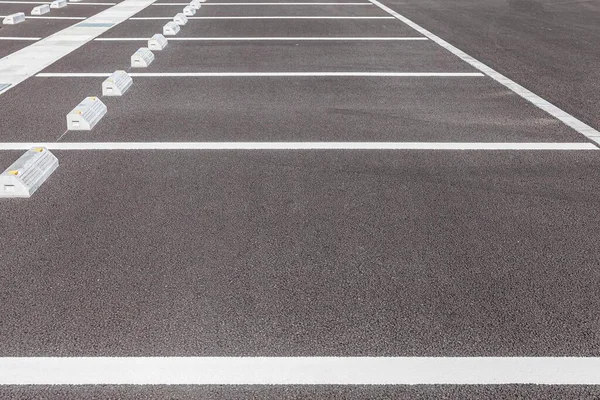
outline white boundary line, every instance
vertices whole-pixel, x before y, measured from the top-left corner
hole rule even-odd
[[[30,19],[51,20],[84,20],[88,18],[86,17],[70,17],[66,16],[62,17],[54,16],[55,17],[49,16],[28,16],[29,15],[25,16],[26,20]],[[4,15],[0,15],[0,19],[1,18],[7,17]]]
[[[187,17],[188,20],[266,20],[271,19],[275,20],[288,19],[292,20],[295,19],[322,19],[361,20],[370,20],[393,19],[395,17],[387,16],[220,16],[218,17]],[[133,17],[129,20],[172,20],[174,17]]]
[[[54,20],[84,20],[88,18],[86,17],[81,17],[61,16],[25,16],[25,19],[38,19],[45,20],[43,19]]]
[[[428,41],[429,39],[425,37],[211,37],[199,37],[195,38],[191,37],[169,37],[168,42],[175,41]],[[122,41],[147,41],[149,38],[96,38],[95,41],[117,42]]]
[[[591,143],[501,143],[443,142],[51,142],[45,143],[29,142],[13,143],[0,143],[0,150],[25,150],[38,146],[46,147],[51,150],[478,150],[501,151],[533,151],[598,150],[600,149]]]
[[[12,0],[8,1],[4,0],[0,0],[0,4],[33,4],[31,5],[38,4],[49,4],[52,2],[38,1],[14,1]],[[105,2],[107,3],[101,2],[93,2],[95,3],[90,2],[86,3],[87,2],[69,2],[68,5],[77,5],[104,6],[104,5],[108,6],[112,6],[117,4],[118,3],[110,2],[111,3]]]
[[[600,145],[600,132],[571,115],[520,85],[481,62],[470,56],[429,31],[376,0],[368,0],[372,3],[436,43],[443,47],[469,64],[498,82],[552,116],[558,119],[570,127],[594,142]]]
[[[41,39],[42,38],[30,37],[0,37],[0,40],[7,41],[37,41]]]
[[[128,73],[133,77],[237,77],[483,77],[484,75],[478,72],[453,72],[449,73],[443,72],[186,72],[166,72],[164,73]],[[35,77],[46,78],[71,78],[94,77],[108,77],[112,73],[39,73]]]
[[[284,6],[297,5],[301,6],[312,5],[333,5],[356,6],[370,6],[374,4],[367,2],[356,3],[340,2],[263,2],[259,3],[237,2],[230,2],[228,3],[202,3],[202,7],[207,6],[261,6],[265,5],[272,6]],[[154,6],[184,6],[189,5],[189,3],[155,3]]]
[[[596,357],[113,357],[40,357],[22,358],[8,357],[0,359],[0,385],[191,385],[377,385],[450,384],[454,385],[529,384],[558,385],[600,385],[600,358]]]

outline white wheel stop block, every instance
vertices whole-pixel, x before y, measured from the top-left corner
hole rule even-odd
[[[109,77],[102,83],[102,92],[103,96],[121,96],[132,86],[133,80],[125,71],[121,70],[117,70]]]
[[[50,8],[55,9],[63,8],[67,6],[68,5],[67,0],[55,0],[51,2],[50,7]]]
[[[154,34],[148,41],[148,46],[149,50],[154,51],[161,51],[167,46],[168,42],[166,38],[163,35],[159,34]]]
[[[144,68],[149,66],[153,62],[154,58],[154,54],[146,47],[142,47],[135,52],[131,57],[131,68]]]
[[[171,21],[166,24],[163,28],[163,35],[168,36],[173,36],[180,32],[180,26],[176,24],[177,23]]]
[[[25,21],[25,14],[22,12],[18,13],[17,13],[6,16],[3,20],[2,24],[7,25],[15,25],[21,23]]]
[[[191,6],[186,6],[183,10],[183,12],[184,16],[188,17],[189,16],[194,16],[196,13],[196,8],[195,8]]]
[[[186,25],[188,21],[187,17],[182,13],[179,13],[174,16],[173,23],[174,21],[177,25],[182,26]]]
[[[0,175],[0,198],[8,198],[12,197],[23,198],[28,198],[40,187],[57,168],[59,164],[58,160],[50,151],[43,147],[37,147],[29,150],[17,160]]]
[[[47,4],[42,4],[44,5],[40,5],[33,8],[31,12],[31,15],[41,15],[46,14],[50,12],[50,6]]]
[[[106,113],[107,109],[106,105],[101,100],[96,97],[86,97],[83,101],[76,106],[67,116],[67,130],[91,130]]]
[[[197,10],[199,10],[201,7],[201,2],[198,0],[193,0],[189,3],[189,7],[191,7]]]

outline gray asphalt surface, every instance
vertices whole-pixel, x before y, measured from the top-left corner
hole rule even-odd
[[[503,87],[484,77],[460,78],[206,78],[135,78],[135,86],[122,98],[102,98],[111,112],[90,132],[75,131],[67,133],[61,141],[316,141],[399,141],[528,142],[585,142],[585,138],[543,113]],[[100,95],[102,78],[33,78],[2,96],[0,104],[8,113],[0,122],[5,141],[56,141],[66,130],[66,115],[87,95]],[[34,113],[25,114],[21,106],[28,101],[33,90],[41,107]]]
[[[308,6],[304,5],[276,6],[269,7],[263,6],[242,6],[236,7],[234,6],[222,8],[226,6],[211,6],[207,2],[194,17],[221,17],[226,16],[231,17],[242,16],[246,17],[255,16],[362,16],[368,16],[389,17],[389,15],[379,8],[372,5],[359,5],[347,6],[325,5],[314,5]],[[134,17],[165,17],[169,18],[182,11],[182,6],[164,5],[152,5],[139,13]],[[194,22],[194,24],[201,24],[205,22]]]
[[[303,72],[359,72],[363,71],[378,72],[479,72],[430,41],[372,42],[361,41],[326,42],[295,41],[291,40],[272,43],[258,42],[172,41],[148,68],[130,72],[286,72],[290,71]],[[148,42],[108,42],[96,41],[47,68],[42,72],[112,72],[117,69],[129,68],[131,55],[140,47],[146,46]]]
[[[14,387],[5,389],[4,393],[14,399],[31,399],[32,397],[46,399],[58,398],[66,400],[83,398],[88,399],[180,399],[326,399],[344,400],[349,399],[433,399],[486,399],[490,398],[546,400],[550,398],[579,399],[596,400],[600,395],[600,390],[594,387],[550,387],[527,385],[520,386],[425,386],[383,387],[374,386],[368,387],[340,387],[290,386],[281,387],[267,386],[250,387],[246,386],[223,387],[215,386],[173,386],[169,387],[157,386],[150,388],[141,386],[109,387],[105,386],[89,387],[72,387],[67,389],[63,387]]]
[[[25,41],[4,41],[1,46],[0,49],[0,58],[10,54],[23,48],[31,44],[33,42]]]
[[[600,35],[600,2],[571,0],[559,1],[527,0],[445,0],[401,1],[391,0],[384,3],[476,58],[492,67],[568,112],[597,128],[600,124],[598,105],[600,101],[600,53],[597,48]]]
[[[55,151],[62,165],[30,200],[0,200],[2,255],[0,259],[0,356],[600,356],[599,283],[600,159],[596,152],[382,151]],[[136,141],[349,141],[586,142],[585,138],[487,77],[426,78],[139,78],[123,98],[103,98],[110,111],[92,132],[68,132],[60,141],[77,142]],[[599,8],[594,3],[544,4],[530,2],[413,0],[385,3],[475,57],[597,128],[598,27],[591,23]],[[334,71],[475,72],[472,68],[431,42],[171,42],[150,68],[131,72]],[[198,386],[0,387],[1,398],[598,398],[597,387],[506,386],[290,387],[210,387]],[[84,96],[99,95],[103,78],[32,78],[0,96],[0,141],[56,141],[66,129],[65,116]],[[420,36],[397,20],[198,20],[189,22],[177,37],[294,36]],[[128,67],[130,54],[145,43],[93,41],[47,68],[44,72],[110,72]],[[262,7],[203,6],[198,15],[361,15],[355,7]],[[45,36],[78,21],[33,21],[0,30],[0,36]],[[166,21],[128,21],[108,31],[103,37],[147,37],[159,32]],[[138,16],[171,16],[174,6],[151,6]],[[23,152],[3,151],[0,155],[2,170]],[[80,14],[94,6],[69,6],[67,12]],[[365,15],[382,15],[375,6],[365,6]],[[0,57],[5,51],[16,42],[0,42]]]
[[[417,32],[393,19],[369,20],[303,20],[191,20],[176,37],[328,37],[411,37],[420,36]],[[111,29],[100,37],[148,37],[155,33],[162,33],[162,27],[169,21],[161,20],[132,20]]]
[[[28,19],[24,22],[17,25],[2,25],[0,32],[3,37],[46,37],[81,21],[79,20],[57,20],[35,19]],[[7,44],[13,42],[2,41],[2,49]],[[27,10],[21,10],[21,12],[25,12]]]
[[[599,356],[599,254],[596,237],[599,227],[600,161],[595,153],[369,152],[205,152],[183,151],[127,152],[56,152],[63,165],[23,208],[21,200],[3,201],[1,205],[5,217],[1,313],[2,356],[218,356],[440,356]],[[3,161],[18,155],[2,152]]]

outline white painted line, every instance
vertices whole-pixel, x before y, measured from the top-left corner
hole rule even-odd
[[[167,72],[165,73],[129,73],[133,77],[483,77],[484,75],[478,72],[458,72],[454,73],[436,72],[191,72],[185,73]],[[35,76],[42,78],[60,78],[83,77],[107,77],[112,73],[40,73]]]
[[[0,37],[0,40],[11,41],[36,41],[41,39],[42,38],[30,37]]]
[[[85,17],[71,17],[63,16],[65,17],[39,16],[25,16],[25,19],[29,20],[30,19],[52,20],[84,20],[87,18]],[[0,15],[0,19],[6,16]]]
[[[425,37],[211,37],[199,37],[195,38],[191,37],[169,37],[169,42],[174,41],[428,41],[429,39]],[[149,38],[96,38],[95,41],[119,42],[122,41],[147,41]]]
[[[69,6],[73,5],[77,5],[104,6],[112,6],[117,4],[118,3],[110,2],[68,2]],[[0,4],[33,4],[31,5],[40,4],[49,4],[52,2],[38,1],[17,1],[9,0],[11,1],[4,0],[0,0]]]
[[[537,107],[563,122],[565,124],[596,143],[600,145],[600,132],[559,108],[498,72],[467,54],[419,25],[376,0],[369,0],[375,5],[446,49],[472,66],[506,87],[533,104]]]
[[[38,143],[34,142],[18,143],[5,142],[0,144],[0,150],[26,150],[32,147],[46,147],[51,150],[476,150],[499,151],[529,151],[540,150],[544,151],[557,150],[563,151],[570,150],[598,150],[600,149],[591,143],[502,143],[442,142],[75,142],[71,143],[63,142]]]
[[[86,19],[85,23],[80,22],[34,43],[5,57],[0,59],[0,83],[9,84],[0,93],[4,93],[30,77],[36,74],[53,63],[104,33],[114,26],[126,20],[157,0],[124,0],[118,4]]]
[[[260,20],[271,19],[275,20],[286,19],[336,19],[349,20],[360,19],[371,20],[390,19],[394,19],[394,17],[388,16],[220,16],[218,17],[187,17],[188,20]],[[172,20],[174,17],[133,17],[129,20]]]
[[[374,4],[367,2],[358,3],[338,2],[263,2],[259,3],[237,2],[231,2],[229,3],[202,3],[202,7],[207,6],[260,6],[264,5],[275,6],[287,6],[292,5],[296,6],[317,5],[333,5],[356,6],[370,6]],[[154,6],[182,6],[189,5],[189,3],[155,3]]]
[[[60,20],[84,20],[88,18],[86,17],[72,17],[64,16],[58,17],[54,16],[27,16],[24,18],[29,19],[41,19]]]
[[[35,357],[27,358],[7,357],[0,359],[0,385],[7,385],[252,385],[405,385],[422,384],[481,385],[504,384],[573,385],[600,385],[600,357],[594,357],[113,357]]]

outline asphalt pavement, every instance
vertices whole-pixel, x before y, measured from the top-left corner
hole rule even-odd
[[[598,151],[460,150],[156,150],[55,150],[61,166],[30,199],[0,199],[2,254],[0,263],[0,357],[600,357],[600,246],[600,160]],[[431,143],[590,144],[588,138],[422,35],[373,4],[232,5],[207,0],[195,17],[271,17],[267,19],[191,19],[147,68],[130,68],[130,56],[169,20],[125,20],[0,96],[0,143],[126,143],[230,142],[408,142]],[[388,1],[383,3],[598,130],[597,100],[600,28],[593,21],[600,8],[592,2],[549,4],[530,1]],[[599,386],[519,385],[307,385],[164,385],[0,386],[1,398],[449,398],[598,398]],[[122,97],[102,97],[109,111],[92,131],[66,131],[65,115],[87,96],[100,96],[104,77],[117,69],[133,72],[133,87]],[[31,20],[1,29],[0,58],[32,43],[18,37],[46,37],[83,20]],[[72,4],[48,15],[86,18],[111,6]],[[172,17],[183,5],[149,5],[132,18]],[[1,171],[19,157],[23,151],[0,151]],[[35,4],[0,4],[0,15],[32,8]],[[338,76],[367,71],[374,76]],[[277,16],[311,19],[271,19]]]

